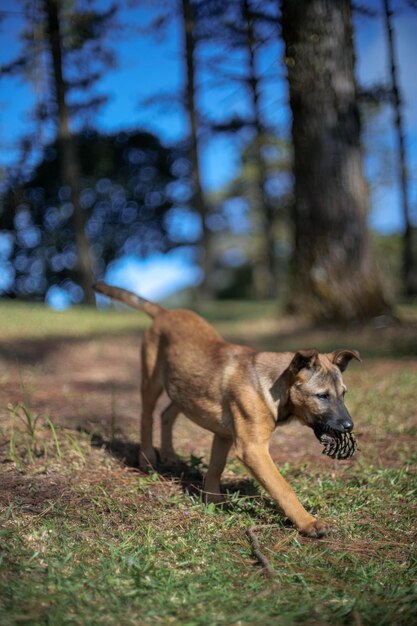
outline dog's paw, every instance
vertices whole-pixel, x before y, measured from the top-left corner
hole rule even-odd
[[[320,538],[325,536],[330,533],[333,529],[330,525],[318,519],[314,519],[305,526],[300,528],[300,532],[304,535],[313,538]]]

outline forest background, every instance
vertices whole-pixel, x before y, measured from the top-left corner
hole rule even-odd
[[[318,286],[298,285],[293,273],[303,271],[297,239],[297,182],[294,188],[292,117],[288,47],[281,19],[286,2],[236,0],[227,4],[210,0],[171,2],[60,2],[41,0],[34,2],[4,2],[1,13],[2,44],[1,61],[2,139],[0,149],[2,200],[0,211],[0,289],[1,295],[43,301],[58,308],[93,299],[89,287],[94,278],[103,278],[157,299],[182,290],[182,302],[197,298],[279,298],[296,306],[293,290],[314,291]],[[362,122],[360,139],[367,185],[366,211],[373,255],[378,263],[384,295],[370,313],[385,313],[399,297],[415,294],[415,242],[417,131],[416,86],[414,75],[416,8],[411,0],[368,0],[362,3],[335,2],[340,12],[349,8],[348,27],[353,24],[353,40],[334,35],[335,45],[349,55],[354,42],[356,57],[354,106],[358,108]],[[318,188],[326,190],[332,177],[340,188],[344,183],[325,166],[315,173]],[[317,311],[317,317],[341,317],[338,308]],[[327,228],[338,236],[336,225],[324,216]],[[333,198],[331,204],[334,217],[343,212]],[[404,168],[398,148],[398,130],[402,138]],[[341,271],[345,275],[355,251]],[[313,222],[322,223],[317,212]]]

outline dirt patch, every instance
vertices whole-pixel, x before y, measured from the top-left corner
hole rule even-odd
[[[41,511],[44,508],[45,504],[63,497],[67,489],[67,485],[63,477],[42,475],[31,476],[17,473],[10,467],[9,471],[4,471],[0,487],[0,506],[7,506],[13,502],[21,505],[24,510],[36,513]]]

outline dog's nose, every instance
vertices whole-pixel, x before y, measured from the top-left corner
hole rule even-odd
[[[345,432],[350,432],[353,428],[353,423],[351,419],[346,419],[342,421],[341,425]]]

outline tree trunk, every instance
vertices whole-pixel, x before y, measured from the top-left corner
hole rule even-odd
[[[403,238],[403,277],[404,287],[406,295],[415,295],[417,292],[417,281],[415,277],[414,266],[412,234],[412,229],[410,219],[410,214],[408,190],[408,173],[404,137],[402,114],[402,103],[397,78],[397,67],[395,55],[394,34],[392,23],[392,12],[389,0],[383,0],[385,21],[387,36],[389,62],[390,66],[392,96],[395,119],[394,120],[397,138],[398,148],[398,157],[399,163],[398,174],[404,225]]]
[[[193,197],[196,209],[200,215],[202,232],[200,244],[202,257],[200,265],[203,272],[203,278],[200,288],[201,295],[208,298],[212,297],[212,292],[210,281],[212,268],[210,242],[210,233],[207,224],[208,208],[204,196],[201,180],[197,132],[198,134],[197,113],[195,99],[195,55],[196,43],[194,35],[194,19],[190,0],[182,0],[182,13],[184,36],[186,72],[185,103],[189,119],[190,133],[190,154],[192,170],[193,192]]]
[[[350,8],[349,0],[282,0],[282,29],[285,45],[285,62],[287,67],[292,115],[292,135],[294,151],[295,204],[294,213],[295,240],[294,277],[292,304],[296,311],[306,312],[317,320],[350,321],[364,320],[387,311],[388,307],[371,256],[367,223],[368,192],[363,173],[359,115],[354,74],[354,57]]]
[[[54,86],[58,112],[58,137],[59,155],[61,166],[61,177],[64,184],[68,185],[71,191],[71,202],[73,206],[73,218],[75,241],[77,248],[77,268],[80,284],[84,292],[85,302],[92,304],[96,301],[92,287],[94,280],[94,273],[89,244],[85,230],[86,218],[79,199],[80,166],[74,139],[69,128],[69,117],[66,102],[66,85],[63,77],[62,62],[62,45],[60,29],[58,0],[44,0],[45,12],[47,16],[47,29],[52,59]]]
[[[255,296],[263,298],[274,298],[277,294],[277,275],[275,251],[274,222],[274,211],[266,192],[267,174],[267,165],[263,153],[263,148],[265,136],[265,129],[262,123],[262,117],[260,107],[260,82],[257,75],[256,66],[256,42],[254,30],[253,17],[250,6],[249,0],[243,0],[243,11],[246,24],[246,29],[249,60],[249,72],[248,85],[251,96],[254,119],[255,138],[256,180],[258,202],[257,211],[262,219],[262,240],[263,248],[260,252],[259,259],[255,273]]]

